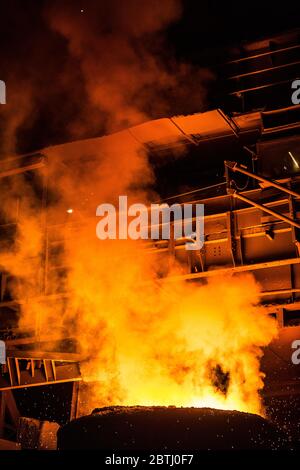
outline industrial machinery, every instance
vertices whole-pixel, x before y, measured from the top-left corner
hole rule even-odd
[[[98,163],[93,156],[93,149],[121,151],[125,141],[129,146],[141,145],[154,165],[157,192],[163,201],[170,203],[199,202],[205,205],[205,243],[201,250],[188,253],[178,240],[152,240],[147,247],[150,253],[173,256],[184,268],[184,273],[168,280],[174,282],[179,279],[200,283],[208,277],[228,273],[251,272],[262,287],[261,303],[271,316],[276,317],[281,328],[279,339],[266,351],[262,366],[266,374],[265,400],[272,408],[275,399],[279,408],[281,397],[292,396],[294,401],[300,399],[300,368],[290,362],[292,340],[300,337],[300,285],[300,106],[290,105],[259,108],[259,100],[270,95],[270,88],[289,84],[294,75],[294,55],[299,49],[299,44],[282,45],[282,37],[275,48],[260,45],[255,53],[254,46],[248,55],[230,62],[226,69],[255,68],[249,72],[240,72],[228,79],[231,85],[224,107],[197,114],[154,120],[108,136],[46,148],[35,154],[21,156],[2,161],[0,167],[1,185],[15,188],[21,179],[32,188],[39,203],[34,209],[38,214],[44,250],[28,262],[36,267],[32,281],[33,288],[25,298],[14,298],[12,288],[18,279],[0,266],[0,339],[5,341],[7,359],[5,365],[0,365],[0,435],[14,431],[19,416],[18,403],[14,396],[16,390],[24,388],[29,395],[31,387],[45,387],[71,382],[69,420],[77,416],[78,396],[81,381],[80,366],[81,357],[69,331],[65,329],[44,334],[39,325],[39,303],[55,305],[61,310],[72,293],[65,290],[62,282],[59,291],[52,281],[58,273],[62,277],[67,267],[58,263],[61,244],[57,227],[61,224],[70,226],[70,236],[76,236],[76,226],[84,221],[71,222],[65,212],[58,221],[49,210],[54,196],[48,189],[51,161],[58,156],[62,171],[72,173],[78,159],[86,158],[90,169]],[[15,233],[22,224],[22,197],[16,193],[9,220],[1,213],[0,246],[13,245]],[[33,329],[25,333],[18,326],[20,310],[24,305],[30,309],[31,302],[35,303]],[[284,69],[291,73],[283,80],[267,80],[271,73],[279,73]],[[167,157],[175,152],[181,156],[175,159]],[[231,113],[229,109],[237,108],[242,103],[242,109]],[[279,363],[276,372],[271,357]],[[251,84],[252,77],[257,83],[261,77],[262,83]],[[249,94],[256,104],[249,104]],[[248,85],[236,86],[242,82],[247,81]],[[261,53],[259,47],[268,48]],[[295,433],[299,432],[295,423]]]

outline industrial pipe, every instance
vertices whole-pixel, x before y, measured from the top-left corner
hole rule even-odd
[[[266,183],[288,194],[297,198],[300,198],[300,194],[275,182],[274,181],[258,175],[251,172],[239,165],[238,164],[237,162],[225,161],[224,164],[230,169],[235,172],[236,171],[246,175],[255,179],[261,182]]]
[[[244,196],[237,192],[232,193],[233,197],[234,197],[239,199],[271,215],[282,220],[290,225],[300,229],[300,224],[289,218],[280,213],[268,208],[267,207],[252,200]]]

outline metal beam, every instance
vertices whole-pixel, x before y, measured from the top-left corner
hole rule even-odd
[[[300,293],[300,289],[298,288],[289,288],[287,289],[281,289],[269,291],[264,291],[260,293],[260,295],[261,297],[277,295],[290,294],[296,293]]]
[[[30,344],[39,343],[45,343],[68,340],[72,339],[72,335],[66,335],[64,334],[60,335],[56,333],[57,334],[36,336],[36,335],[24,337],[22,338],[8,339],[6,340],[6,344],[8,349],[14,349],[14,346],[26,345]],[[18,332],[13,332],[17,335]],[[47,298],[45,295],[45,299]]]
[[[225,63],[227,64],[224,65],[236,64],[242,62],[249,61],[254,59],[277,54],[300,48],[300,45],[296,45],[269,51],[261,53],[258,53],[254,55],[232,60]]]
[[[260,69],[245,73],[227,77],[226,80],[238,80],[242,78],[265,73],[274,72],[274,70],[278,70],[284,68],[290,67],[295,65],[299,65],[300,63],[299,61],[293,61],[295,62],[291,62],[275,66],[267,67],[269,68]]]
[[[265,212],[270,214],[277,218],[282,220],[290,225],[300,229],[300,223],[296,222],[288,217],[278,212],[271,209],[270,209],[264,205],[258,203],[244,196],[237,192],[232,192],[232,196],[241,200]]]
[[[0,392],[0,437],[1,439],[4,435],[5,421],[5,396],[3,392]]]
[[[42,161],[29,165],[21,167],[15,168],[8,170],[0,172],[0,178],[9,177],[7,176],[12,176],[24,173],[28,171],[39,169],[44,167],[45,166],[45,162],[42,159]]]
[[[32,366],[32,361],[30,360],[26,366],[26,361],[22,360],[19,364],[19,378],[14,374],[12,374],[8,367],[2,366],[3,371],[0,375],[0,391],[24,388],[36,386],[47,385],[69,382],[80,381],[82,380],[78,363],[60,364],[49,360],[37,361],[33,361],[34,372],[33,374],[31,369],[27,367],[28,364]]]
[[[244,265],[227,268],[223,268],[202,272],[182,275],[176,276],[172,276],[165,278],[163,278],[163,282],[174,282],[186,280],[194,280],[199,278],[203,278],[215,276],[220,276],[233,273],[258,270],[259,269],[263,269],[289,265],[294,264],[300,264],[300,258],[292,258],[288,259],[271,261],[253,264]]]
[[[7,358],[27,359],[44,360],[50,360],[60,362],[77,362],[83,359],[82,355],[75,353],[58,352],[40,351],[24,351],[16,349],[7,349]]]
[[[78,414],[79,397],[80,383],[81,382],[77,381],[73,383],[72,394],[71,405],[70,416],[70,420],[77,418]]]
[[[274,187],[280,190],[281,191],[286,193],[297,198],[300,198],[300,194],[292,190],[291,189],[281,185],[275,181],[269,179],[258,175],[249,171],[248,170],[248,169],[243,167],[236,162],[226,161],[224,163],[226,167],[227,167],[232,170],[232,171],[237,172],[244,174],[261,182],[265,183]]]
[[[5,404],[12,421],[15,428],[16,429],[18,425],[18,422],[20,417],[20,413],[17,407],[17,405],[15,399],[11,390],[1,392],[4,398],[5,396]]]
[[[283,80],[276,82],[271,83],[259,86],[242,89],[236,90],[227,94],[231,95],[240,95],[243,93],[260,90],[276,86],[281,85],[288,83],[289,83],[292,81],[289,79],[286,80]]]

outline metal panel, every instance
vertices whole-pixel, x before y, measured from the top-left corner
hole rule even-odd
[[[6,365],[2,366],[0,370],[0,391],[41,385],[81,380],[80,370],[77,362],[71,362],[70,355],[65,356],[62,353],[60,360],[57,360],[58,353],[53,353],[53,359],[43,358],[45,359],[29,359],[30,354],[27,352],[22,355],[27,357],[24,359],[20,353],[20,358],[8,356]],[[44,356],[52,356],[51,353],[44,353]],[[65,358],[69,363],[63,362]],[[41,353],[36,356],[41,358]],[[77,355],[75,359],[79,359]]]

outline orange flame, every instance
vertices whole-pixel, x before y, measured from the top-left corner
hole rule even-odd
[[[50,162],[49,175],[61,199],[48,207],[49,225],[54,214],[57,224],[46,226],[48,243],[56,247],[57,239],[64,245],[57,263],[67,267],[67,277],[63,279],[58,268],[52,270],[46,286],[49,293],[68,291],[72,295],[58,303],[42,302],[33,298],[22,306],[21,329],[37,327],[45,333],[59,331],[62,326],[78,340],[83,358],[81,369],[84,380],[94,384],[88,395],[88,408],[104,405],[154,405],[207,406],[259,413],[263,413],[259,392],[263,385],[263,376],[260,369],[261,348],[267,345],[276,334],[276,322],[259,307],[259,287],[251,275],[214,277],[205,284],[180,282],[170,282],[162,273],[172,276],[183,270],[180,265],[146,251],[142,242],[124,241],[99,241],[96,237],[96,218],[83,219],[81,203],[84,194],[94,191],[93,198],[87,202],[87,209],[94,215],[98,203],[113,201],[120,194],[129,193],[132,200],[147,201],[146,191],[132,190],[132,183],[151,181],[152,175],[145,153],[137,142],[120,132],[112,141],[107,138],[72,144],[46,150]],[[0,254],[0,262],[11,273],[21,277],[21,283],[13,287],[15,296],[20,298],[37,296],[36,286],[32,284],[32,272],[38,272],[34,260],[44,252],[43,238],[34,194],[27,184],[18,182],[17,188],[22,194],[23,214],[14,251]],[[96,166],[90,167],[86,159],[96,155]],[[69,221],[78,214],[80,226]],[[63,173],[58,163],[63,158],[66,163]],[[11,200],[7,199],[6,213],[12,210]],[[11,195],[15,196],[15,187],[11,186]],[[65,213],[70,206],[73,214]],[[58,216],[65,222],[60,226]],[[121,170],[126,176],[120,179]]]
[[[76,294],[75,307],[81,314],[77,330],[83,350],[89,357],[89,361],[81,366],[85,379],[99,383],[94,386],[95,404],[152,405],[205,406],[259,413],[263,413],[259,392],[263,385],[263,375],[259,370],[259,359],[262,353],[260,348],[268,344],[276,333],[276,322],[265,314],[259,306],[259,288],[251,275],[220,277],[213,278],[205,285],[169,282],[157,279],[161,262],[157,258],[152,259],[137,244],[112,241],[101,247],[97,257],[91,255],[92,239],[89,243],[79,244],[73,254],[73,268],[69,279],[71,288]],[[173,267],[169,275],[179,268]],[[82,282],[87,279],[93,282]]]

